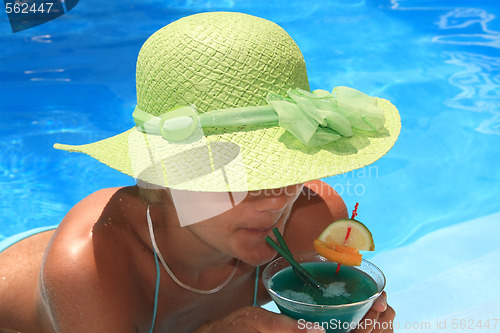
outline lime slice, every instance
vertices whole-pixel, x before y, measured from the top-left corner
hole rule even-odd
[[[361,251],[373,251],[375,247],[372,235],[368,228],[362,223],[353,219],[341,219],[343,220],[338,220],[330,224],[321,234],[318,238],[319,240],[327,243],[334,242],[338,244],[356,248]],[[348,239],[344,241],[348,231],[348,228],[351,228]]]

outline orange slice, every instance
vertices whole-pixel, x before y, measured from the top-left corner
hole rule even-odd
[[[330,261],[336,262],[343,265],[354,266],[359,266],[362,261],[362,256],[357,250],[350,247],[346,247],[333,243],[333,249],[330,244],[317,239],[316,239],[313,244],[316,252],[325,258]]]

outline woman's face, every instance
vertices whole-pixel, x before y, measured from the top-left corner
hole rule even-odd
[[[211,249],[216,252],[221,252],[236,257],[249,264],[260,265],[272,260],[277,253],[264,241],[267,234],[274,238],[272,230],[275,226],[283,233],[285,224],[290,214],[293,204],[298,197],[303,187],[303,183],[282,188],[249,192],[243,200],[231,208],[217,215],[196,223],[184,226],[187,228]],[[227,196],[222,199],[224,194],[202,193],[197,195],[197,200],[202,200],[209,205],[225,205],[219,201],[227,201]],[[238,193],[233,193],[230,199],[233,202],[238,202],[238,196],[243,197]],[[193,206],[192,211],[201,211]]]

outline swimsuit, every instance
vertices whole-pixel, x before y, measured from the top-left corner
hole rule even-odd
[[[32,229],[9,237],[1,241],[0,242],[0,253],[9,247],[19,242],[24,239],[43,232],[57,229],[57,224],[52,226],[46,226]],[[152,333],[154,328],[154,324],[156,319],[158,302],[160,279],[160,273],[161,271],[158,258],[155,251],[154,253],[155,261],[157,277],[156,276],[155,295],[154,302],[152,323],[150,333]],[[253,306],[258,306],[257,301],[257,296],[260,271],[258,266],[256,269],[256,273],[254,291],[254,297]]]
[[[0,253],[4,251],[4,250],[17,243],[24,239],[43,232],[47,231],[54,230],[59,226],[56,225],[52,225],[54,226],[47,226],[36,228],[26,231],[20,233],[9,237],[5,239],[0,241]]]

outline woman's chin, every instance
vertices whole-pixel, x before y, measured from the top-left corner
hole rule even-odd
[[[271,249],[262,249],[264,250],[255,251],[249,252],[251,253],[246,253],[245,255],[239,256],[240,260],[250,265],[255,266],[260,266],[268,263],[273,260],[277,256],[277,252]]]

